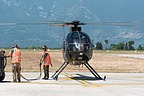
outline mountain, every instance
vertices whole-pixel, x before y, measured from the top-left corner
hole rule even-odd
[[[14,23],[43,22],[52,21],[57,21],[70,22],[74,20],[78,20],[84,22],[135,22],[136,26],[132,27],[128,26],[111,26],[87,25],[82,27],[84,32],[85,32],[90,36],[94,43],[98,41],[103,43],[105,39],[108,39],[111,44],[113,43],[117,43],[122,41],[126,42],[130,40],[134,40],[136,45],[134,46],[138,46],[140,44],[144,45],[144,39],[143,41],[144,35],[144,30],[143,26],[144,14],[143,5],[144,1],[140,0],[0,0],[0,24],[5,23],[13,22]],[[44,44],[45,44],[49,47],[54,48],[63,46],[62,45],[62,40],[64,36],[64,32],[62,28],[61,27],[44,25],[43,24],[35,25],[37,24],[31,25],[33,24],[29,25],[25,24],[23,25],[10,25],[8,26],[4,25],[0,25],[0,47],[10,47],[15,43],[22,47],[33,46],[40,46]],[[67,26],[65,29],[65,33],[68,33],[69,30]]]

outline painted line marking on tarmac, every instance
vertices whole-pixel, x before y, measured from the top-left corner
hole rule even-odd
[[[32,82],[27,82],[23,81],[25,82],[19,82],[20,85],[20,83],[25,84],[49,84],[54,85],[52,84],[61,85],[61,84],[68,85],[78,85],[76,84],[67,83],[61,82],[34,82],[36,81]]]
[[[83,86],[88,87],[92,87],[93,85],[93,84],[84,80],[75,80],[81,83],[82,85]],[[70,78],[73,78],[74,76],[67,73],[61,73],[66,76],[71,80],[74,80]]]
[[[93,84],[87,81],[83,80],[75,80],[81,83],[83,85],[81,86],[90,87],[98,87],[111,86],[126,86],[124,85],[128,86],[129,84],[129,86],[134,85],[144,85],[144,82],[140,82],[128,83],[124,83],[110,84]],[[69,78],[66,79],[69,80],[74,80],[70,78],[73,78],[74,76],[67,73],[61,73]],[[142,78],[144,77],[142,76],[137,76]],[[135,76],[133,77],[135,78],[137,77]],[[132,76],[130,76],[131,77],[132,79]]]

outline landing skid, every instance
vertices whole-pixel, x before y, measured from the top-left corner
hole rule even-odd
[[[51,77],[55,80],[59,79],[58,78],[58,76],[64,69],[69,63],[70,62],[64,62],[61,66]]]
[[[64,62],[58,70],[51,76],[54,80],[58,80],[58,76],[66,67],[69,63],[70,62]],[[105,80],[106,78],[106,76],[103,77],[105,78],[101,78],[101,77],[91,66],[87,63],[83,63],[95,77],[96,79],[101,80]]]
[[[88,64],[90,63],[84,63],[84,64],[95,77],[96,79],[100,80],[104,80],[105,82],[106,77],[105,75],[103,79],[101,76]]]

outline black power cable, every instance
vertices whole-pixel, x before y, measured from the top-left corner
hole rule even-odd
[[[36,78],[32,79],[28,79],[21,74],[21,77],[26,80],[28,81],[39,80],[40,79],[42,74],[41,69],[41,64],[39,64],[40,72],[39,76]]]

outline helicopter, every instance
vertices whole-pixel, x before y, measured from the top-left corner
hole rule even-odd
[[[71,26],[70,29],[70,31],[64,39],[63,42],[63,49],[62,47],[63,52],[62,52],[63,54],[64,62],[59,68],[52,76],[52,78],[56,80],[58,79],[58,75],[65,69],[68,64],[75,65],[80,65],[82,64],[86,66],[90,72],[94,75],[96,79],[103,80],[107,79],[106,78],[106,76],[103,78],[92,68],[88,62],[92,57],[93,53],[93,46],[92,42],[90,38],[86,33],[82,32],[82,28],[78,26],[82,25],[86,25],[86,23],[83,23],[79,21],[72,21],[72,22],[60,24],[52,24],[50,25],[63,26]]]
[[[48,25],[53,26],[62,26],[62,27],[66,26],[70,26],[70,31],[64,39],[63,42],[63,46],[62,50],[64,61],[63,63],[56,71],[51,77],[56,80],[57,80],[60,73],[66,68],[68,64],[77,66],[78,65],[85,65],[86,68],[93,74],[96,79],[101,80],[105,80],[106,78],[106,76],[105,76],[102,78],[94,69],[88,62],[92,59],[93,53],[93,47],[94,47],[92,42],[89,36],[84,32],[82,32],[82,27],[79,26],[84,25],[85,25],[89,23],[84,23],[80,21],[76,20],[71,22],[66,22],[51,24]],[[134,22],[99,22],[95,23],[90,23],[88,24],[94,25],[104,25],[121,26],[134,26]]]

